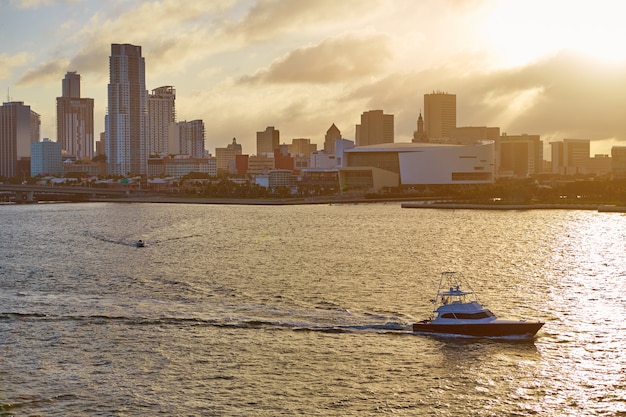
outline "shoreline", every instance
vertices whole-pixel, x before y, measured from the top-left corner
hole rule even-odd
[[[188,197],[178,196],[155,195],[140,195],[120,198],[92,198],[80,201],[63,200],[55,201],[36,201],[25,204],[82,202],[87,203],[93,202],[124,203],[128,204],[139,203],[226,205],[278,206],[299,205],[344,204],[399,203],[401,208],[416,209],[479,210],[521,211],[532,210],[590,210],[600,212],[626,213],[626,206],[607,204],[493,204],[443,202],[437,202],[431,198],[423,197],[392,197],[388,198],[342,197],[334,197],[271,199],[221,198]],[[0,205],[21,205],[25,203],[4,202]]]
[[[601,212],[609,212],[626,213],[626,206],[607,205],[599,204],[492,204],[452,203],[432,203],[424,202],[418,203],[412,202],[402,203],[402,208],[431,209],[460,209],[483,210],[505,210],[514,211],[537,210],[591,210]]]

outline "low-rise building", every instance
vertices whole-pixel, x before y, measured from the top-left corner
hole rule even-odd
[[[352,168],[360,168],[371,167],[398,174],[398,183],[394,186],[403,185],[432,184],[470,184],[493,183],[495,179],[495,145],[493,141],[484,141],[471,145],[463,145],[420,143],[397,143],[355,147],[344,151],[345,167]]]

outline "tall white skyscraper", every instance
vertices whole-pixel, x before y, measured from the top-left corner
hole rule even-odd
[[[164,86],[152,90],[152,93],[148,96],[149,136],[149,153],[158,155],[167,154],[169,147],[169,129],[171,124],[176,122],[175,100],[176,94],[174,87],[170,86]]]
[[[106,138],[105,148],[109,174],[121,175],[134,174],[147,174],[147,159],[149,155],[148,126],[148,113],[147,109],[148,93],[145,86],[145,61],[141,54],[141,47],[128,44],[112,44],[110,60],[110,82],[108,86],[108,113],[105,119]]]
[[[94,100],[90,98],[80,98],[80,75],[75,72],[68,72],[62,82],[62,97],[57,97],[57,140],[62,146],[65,156],[73,157],[77,160],[88,160],[94,157]]]

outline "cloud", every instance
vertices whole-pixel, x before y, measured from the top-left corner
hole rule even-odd
[[[40,83],[45,83],[52,80],[56,81],[60,78],[60,74],[63,74],[68,68],[68,61],[63,59],[60,59],[42,63],[36,68],[27,70],[22,77],[18,80],[17,85],[25,86]]]
[[[626,139],[626,126],[623,122],[623,110],[626,106],[626,65],[609,67],[597,65],[579,56],[564,54],[559,54],[520,68],[482,72],[460,73],[454,69],[444,67],[418,72],[410,72],[392,75],[347,92],[341,99],[347,101],[366,99],[368,108],[381,108],[396,115],[396,137],[408,139],[414,129],[419,110],[423,105],[423,94],[436,90],[446,91],[457,96],[457,126],[494,126],[510,134],[537,134],[547,138],[577,138],[595,140],[614,138]]]
[[[67,4],[76,3],[81,0],[9,0],[10,5],[17,8],[24,9],[36,9],[40,7],[53,5],[58,4]]]
[[[354,20],[355,16],[360,16],[355,11],[363,10],[363,2],[352,0],[324,0],[308,1],[260,0],[255,3],[240,20],[236,20],[225,26],[224,33],[224,38],[234,38],[249,43],[263,42],[285,33],[291,33],[297,37],[298,33],[313,29],[319,31],[329,27],[341,26],[346,19]],[[367,2],[367,14],[374,12],[377,8],[378,2]]]
[[[345,81],[355,81],[361,78],[380,74],[384,69],[391,55],[388,39],[384,36],[371,36],[364,38],[358,38],[354,36],[341,37],[343,38],[328,39],[317,45],[300,48],[277,60],[265,69],[252,76],[242,78],[242,82],[251,83],[333,83]]]
[[[9,55],[4,53],[0,53],[0,80],[10,78],[14,68],[19,67],[25,65],[33,59],[32,55],[26,52],[21,52],[14,55]]]
[[[142,46],[142,54],[146,59],[147,71],[152,76],[157,76],[161,73],[169,73],[179,75],[192,65],[211,55],[215,54],[237,45],[237,41],[224,36],[224,27],[231,27],[227,17],[248,2],[232,0],[209,2],[201,0],[185,1],[184,6],[177,0],[164,0],[137,3],[134,7],[111,7],[93,14],[81,29],[68,36],[79,46],[77,54],[70,58],[73,67],[84,73],[91,72],[105,78],[108,73],[108,58],[110,54],[110,45],[114,43],[127,43]]]

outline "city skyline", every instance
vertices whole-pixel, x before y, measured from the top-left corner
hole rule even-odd
[[[591,153],[610,153],[610,147],[626,145],[626,128],[621,120],[626,103],[626,52],[619,45],[626,32],[620,21],[621,4],[604,0],[590,5],[559,2],[532,2],[452,1],[428,2],[396,1],[392,3],[365,0],[340,2],[244,1],[220,2],[189,2],[182,8],[174,1],[141,2],[43,1],[10,1],[0,6],[0,84],[13,101],[21,101],[41,115],[41,137],[56,138],[55,98],[60,96],[59,80],[70,70],[82,75],[82,96],[94,98],[94,134],[103,132],[107,104],[108,60],[111,43],[141,44],[146,63],[146,89],[172,85],[177,90],[176,105],[179,120],[205,120],[207,150],[225,146],[234,136],[249,154],[255,148],[256,132],[273,125],[282,132],[281,144],[296,138],[309,138],[321,148],[326,130],[334,123],[349,140],[362,112],[376,108],[395,116],[395,141],[410,143],[425,94],[441,90],[457,95],[457,126],[498,126],[503,134],[540,134],[546,149],[550,142],[568,138],[591,139]]]

